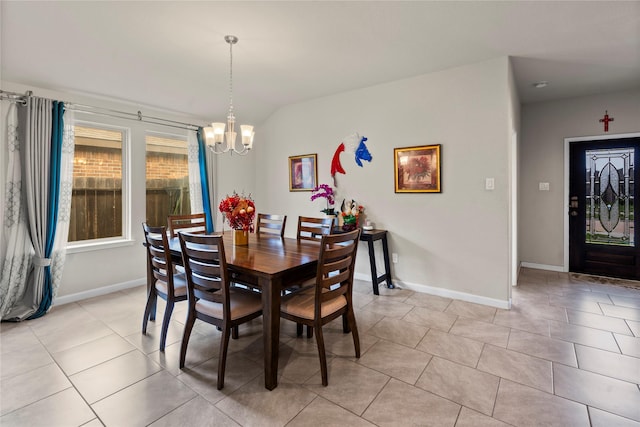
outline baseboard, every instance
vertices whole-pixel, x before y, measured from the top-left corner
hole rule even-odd
[[[392,282],[399,287],[404,289],[408,289],[417,292],[423,293],[470,302],[485,305],[502,309],[511,309],[511,300],[500,300],[448,289],[444,288],[428,286],[426,285],[400,281],[395,277]],[[353,278],[360,280],[371,282],[371,276],[363,273],[355,273]]]
[[[122,290],[131,288],[142,285],[146,283],[146,278],[143,278],[134,280],[98,288],[63,296],[57,297],[54,300],[53,305],[61,305],[86,299],[111,293]]]
[[[558,266],[541,264],[525,262],[521,262],[521,267],[543,270],[545,270],[559,272],[567,272],[567,270],[563,267],[565,266]]]

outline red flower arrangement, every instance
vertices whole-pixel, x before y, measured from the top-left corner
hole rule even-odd
[[[232,229],[254,232],[255,205],[250,195],[246,197],[243,195],[239,195],[234,191],[233,195],[225,197],[219,204],[219,211],[223,214],[224,218]]]

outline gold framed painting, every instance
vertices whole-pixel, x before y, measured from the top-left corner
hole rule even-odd
[[[307,155],[291,156],[289,158],[289,175],[290,191],[311,191],[317,186],[317,154],[305,154]]]
[[[396,193],[441,193],[441,144],[431,145],[398,148],[394,148],[394,156],[395,188]]]

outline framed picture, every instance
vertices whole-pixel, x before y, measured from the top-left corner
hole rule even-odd
[[[317,186],[317,154],[305,154],[307,155],[293,156],[289,156],[289,175],[290,191],[311,191]]]
[[[412,147],[396,148],[394,150],[395,193],[441,193],[441,144],[437,145],[432,145]]]

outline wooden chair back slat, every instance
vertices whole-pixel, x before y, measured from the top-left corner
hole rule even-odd
[[[195,213],[197,214],[183,215],[171,215],[167,217],[168,226],[170,231],[171,237],[176,237],[179,231],[194,233],[206,233],[206,217],[204,213]]]
[[[297,239],[301,240],[319,241],[323,236],[331,234],[331,229],[333,222],[333,217],[328,217],[320,218],[299,216],[298,220]]]
[[[278,235],[282,238],[284,235],[285,228],[287,216],[285,215],[267,214],[259,213],[257,221],[256,231],[259,235],[260,233]]]

